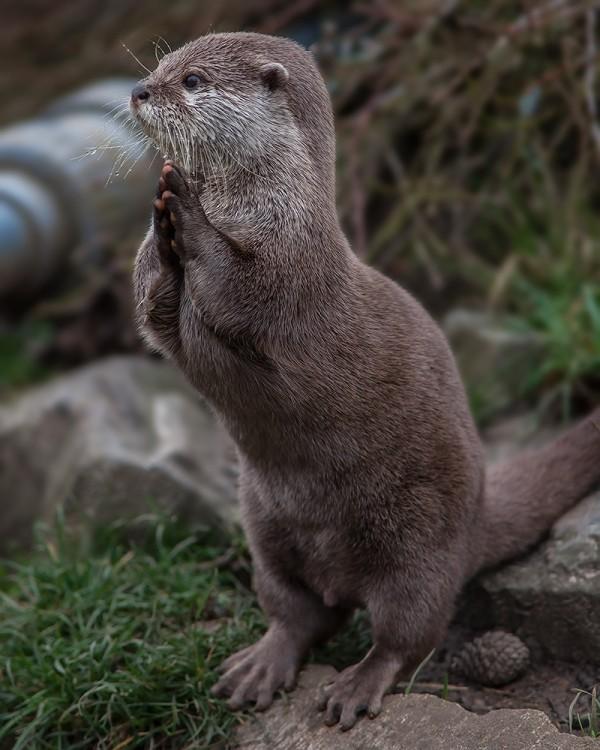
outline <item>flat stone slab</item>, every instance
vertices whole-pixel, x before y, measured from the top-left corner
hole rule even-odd
[[[468,712],[457,704],[428,695],[392,695],[385,698],[383,712],[374,720],[362,719],[350,732],[342,732],[336,727],[330,728],[323,726],[323,715],[316,710],[319,687],[334,679],[336,672],[332,667],[310,665],[302,672],[296,691],[275,702],[267,712],[257,715],[238,729],[234,746],[246,750],[592,750],[599,747],[597,741],[560,733],[544,713],[536,710],[503,709],[480,715]]]

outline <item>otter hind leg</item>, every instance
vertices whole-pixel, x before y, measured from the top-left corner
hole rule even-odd
[[[341,731],[352,728],[360,716],[366,714],[373,719],[381,710],[384,696],[390,691],[401,674],[407,674],[443,639],[452,611],[458,576],[452,576],[453,562],[447,559],[437,570],[432,566],[427,576],[420,575],[408,580],[404,574],[384,585],[373,587],[376,592],[367,603],[373,634],[373,646],[360,662],[342,671],[332,684],[323,688],[318,708],[325,713],[325,722],[329,727],[338,724]]]
[[[221,666],[222,676],[213,688],[213,695],[229,698],[228,705],[233,711],[254,703],[256,710],[263,710],[270,706],[276,692],[282,689],[290,690],[294,687],[297,675],[303,660],[312,646],[329,637],[338,629],[347,617],[347,610],[325,606],[312,592],[300,586],[293,585],[283,580],[270,577],[258,586],[259,599],[270,620],[269,629],[258,642],[230,656]]]
[[[329,727],[339,723],[341,730],[351,729],[361,715],[366,714],[372,719],[380,713],[384,696],[390,690],[403,666],[403,660],[399,652],[387,652],[376,644],[360,662],[342,671],[331,685],[325,686],[322,690],[318,709],[325,712],[325,722]]]

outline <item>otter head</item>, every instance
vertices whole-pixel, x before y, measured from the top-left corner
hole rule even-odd
[[[252,33],[208,34],[164,56],[156,69],[132,90],[131,110],[147,135],[153,140],[164,155],[180,163],[191,173],[224,170],[240,165],[271,170],[286,163],[299,164],[299,160],[317,172],[319,179],[333,179],[334,159],[334,141],[333,122],[329,97],[322,79],[310,54],[291,40]]]

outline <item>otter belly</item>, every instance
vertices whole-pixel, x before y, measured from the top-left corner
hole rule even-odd
[[[364,567],[357,563],[357,555],[348,545],[338,525],[335,529],[312,529],[304,534],[295,532],[295,542],[293,554],[296,568],[296,574],[309,589],[319,596],[327,607],[337,607],[354,608],[365,604],[364,590],[367,584]]]

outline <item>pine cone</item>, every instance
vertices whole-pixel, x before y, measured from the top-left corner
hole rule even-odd
[[[529,649],[516,635],[500,630],[490,631],[468,643],[463,648],[453,659],[451,665],[451,671],[468,679],[483,685],[494,686],[504,685],[514,680],[526,671],[529,665]]]

